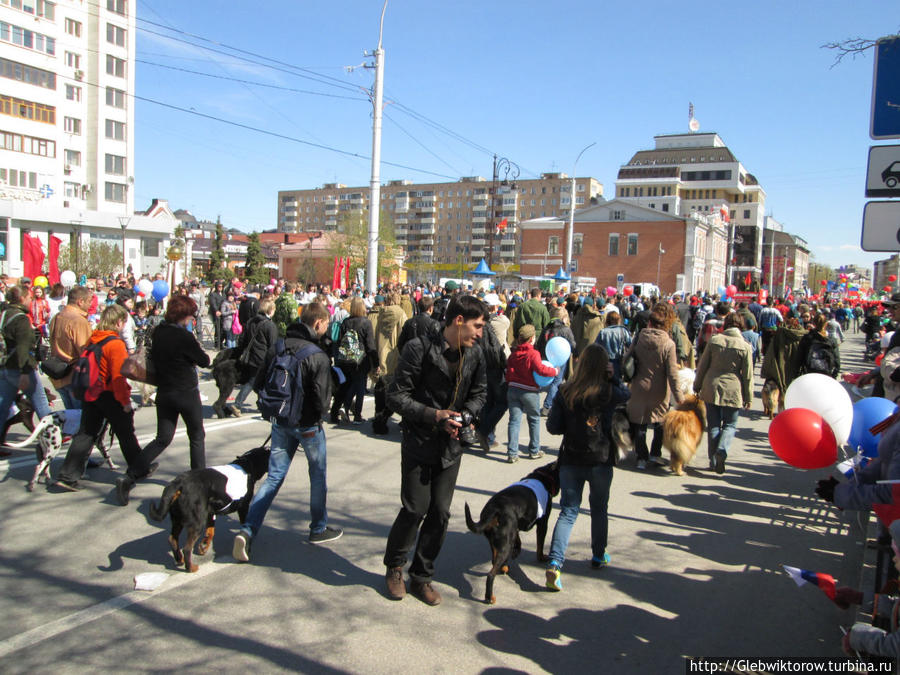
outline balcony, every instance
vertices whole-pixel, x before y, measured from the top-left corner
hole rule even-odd
[[[425,236],[431,236],[436,234],[436,227],[433,225],[427,225],[419,228],[416,232],[424,237]]]
[[[487,223],[488,219],[486,216],[473,216],[472,221],[472,223],[484,224]]]
[[[473,248],[478,247],[483,247],[487,245],[486,239],[475,236],[473,231],[473,238],[471,244]]]
[[[436,220],[435,216],[429,215],[417,215],[417,222],[424,225],[432,225],[432,226],[436,224]]]

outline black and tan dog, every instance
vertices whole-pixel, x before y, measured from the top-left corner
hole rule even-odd
[[[545,561],[543,550],[553,498],[559,493],[559,471],[556,461],[537,469],[518,482],[495,494],[485,505],[481,512],[479,522],[474,523],[467,502],[465,508],[466,523],[470,531],[483,535],[488,539],[492,553],[492,567],[487,576],[485,602],[491,604],[497,602],[493,592],[494,579],[497,573],[507,573],[509,564],[521,551],[520,531],[528,531],[537,524],[537,561]]]
[[[245,521],[256,483],[267,472],[270,452],[268,448],[264,446],[249,451],[238,457],[228,465],[191,470],[182,473],[166,486],[159,502],[150,506],[150,514],[153,519],[160,521],[169,513],[171,520],[171,533],[168,539],[177,565],[184,564],[187,571],[194,572],[199,568],[192,563],[192,551],[205,526],[205,536],[197,547],[197,553],[202,556],[209,550],[214,534],[215,516],[220,513],[226,514],[237,511],[241,524]],[[179,535],[186,526],[187,536],[184,549],[179,549]]]
[[[237,352],[229,347],[220,351],[213,361],[211,368],[214,379],[219,392],[218,398],[212,405],[214,412],[220,419],[229,415],[240,416],[240,411],[235,404],[228,405],[227,400],[237,384],[239,374],[238,367],[238,361],[233,357]]]

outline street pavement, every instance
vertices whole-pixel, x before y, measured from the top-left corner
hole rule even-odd
[[[169,480],[190,466],[184,427],[161,457],[158,473],[134,489],[129,507],[117,506],[113,492],[116,473],[106,468],[90,469],[81,493],[57,493],[40,484],[32,494],[24,490],[34,467],[33,449],[17,451],[0,465],[0,668],[4,673],[158,672],[167,671],[362,673],[428,672],[683,673],[685,656],[841,656],[839,625],[852,623],[852,613],[839,610],[816,588],[798,587],[780,570],[783,564],[829,573],[848,586],[859,583],[866,515],[840,512],[813,495],[814,481],[829,472],[796,470],[777,458],[768,445],[757,380],[753,409],[740,417],[739,430],[723,476],[706,470],[705,440],[686,476],[676,477],[663,468],[637,472],[630,457],[615,471],[610,500],[609,568],[592,570],[587,497],[573,531],[559,593],[544,589],[544,566],[535,560],[535,532],[524,533],[522,555],[495,584],[496,606],[482,603],[491,551],[485,538],[467,532],[462,510],[466,501],[476,515],[490,496],[533,470],[531,459],[507,465],[504,447],[463,457],[448,535],[439,558],[435,582],[444,602],[434,609],[411,596],[397,603],[385,597],[382,559],[387,533],[399,507],[400,457],[398,427],[392,421],[390,437],[371,436],[371,428],[327,425],[329,522],[344,528],[343,538],[320,547],[307,543],[309,520],[306,460],[299,453],[254,545],[250,564],[237,564],[230,558],[237,517],[219,518],[213,551],[201,558],[198,574],[176,569],[167,542],[167,524],[150,520],[147,509]],[[213,382],[204,379],[207,463],[221,465],[266,439],[268,426],[255,415],[225,420],[212,419]],[[861,370],[862,338],[854,334],[843,346],[844,370]],[[156,591],[133,591],[135,574],[161,571],[169,576]],[[136,412],[138,438],[144,445],[156,430],[153,407]],[[542,431],[542,442],[549,459],[556,455],[559,439]],[[506,439],[506,417],[497,428],[500,441]]]

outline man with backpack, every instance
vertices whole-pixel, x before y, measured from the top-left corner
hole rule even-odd
[[[318,347],[318,342],[328,329],[330,318],[328,310],[317,300],[305,306],[299,322],[289,324],[284,340],[278,342],[274,355],[267,365],[266,383],[259,393],[258,405],[263,416],[271,420],[271,451],[267,476],[250,503],[246,519],[234,541],[233,558],[240,562],[248,562],[253,538],[258,534],[266,514],[285,479],[298,445],[303,447],[309,465],[311,526],[308,541],[317,544],[335,540],[343,535],[342,528],[327,525],[326,439],[321,420],[330,403],[331,363],[327,354]]]
[[[724,329],[724,318],[731,312],[731,308],[728,302],[720,301],[716,304],[714,313],[707,315],[705,320],[702,325],[699,333],[697,337],[697,355],[698,361],[706,346],[714,335],[722,333]]]
[[[771,295],[766,298],[766,306],[760,311],[759,320],[759,326],[761,334],[762,344],[762,353],[765,354],[779,324],[783,323],[783,316],[775,306],[774,298]]]

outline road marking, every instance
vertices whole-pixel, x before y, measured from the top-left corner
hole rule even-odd
[[[140,603],[173,589],[175,589],[231,566],[235,561],[230,556],[222,558],[221,562],[212,561],[202,565],[196,573],[176,573],[171,575],[157,591],[132,591],[86,608],[67,616],[55,620],[0,641],[0,658],[23,648],[31,646],[58,635],[67,632],[129,606]]]
[[[224,429],[229,429],[249,424],[258,423],[270,424],[260,417],[246,417],[248,418],[235,419],[220,421],[204,426],[205,433],[209,433]],[[10,459],[0,460],[0,470],[5,466],[7,469],[27,465],[33,465],[37,462],[33,455]],[[139,445],[143,446],[155,438],[155,433],[143,435],[137,438]],[[175,432],[174,438],[178,438],[186,436],[187,432],[184,427]],[[65,456],[61,452],[59,456]]]

